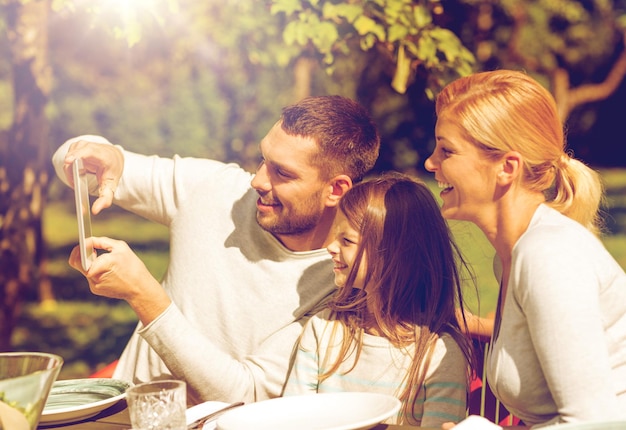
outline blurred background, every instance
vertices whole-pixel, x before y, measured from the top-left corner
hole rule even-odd
[[[285,106],[308,95],[339,94],[358,100],[369,109],[380,128],[383,144],[375,171],[394,169],[432,180],[422,165],[433,146],[434,111],[433,98],[450,80],[476,71],[506,68],[527,71],[555,95],[567,131],[568,145],[573,154],[601,172],[607,188],[606,215],[607,228],[602,240],[621,265],[626,268],[626,162],[623,126],[626,114],[626,0],[420,0],[0,0],[0,351],[35,350],[59,353],[66,361],[60,378],[85,377],[118,357],[138,320],[125,303],[93,296],[84,278],[66,264],[70,251],[78,242],[72,190],[61,184],[52,171],[51,154],[66,139],[82,134],[100,134],[132,151],[169,156],[176,154],[237,162],[253,172],[258,160],[257,146]],[[112,207],[92,220],[93,234],[126,240],[158,279],[165,273],[168,259],[168,230]],[[492,248],[477,230],[464,223],[451,223],[454,234],[476,272],[479,296],[468,286],[468,304],[473,311],[486,316],[495,309],[497,287],[491,273]]]

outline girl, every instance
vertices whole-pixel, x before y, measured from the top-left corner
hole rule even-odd
[[[400,414],[392,422],[426,426],[438,426],[447,421],[457,421],[466,417],[466,400],[469,369],[472,353],[470,339],[465,335],[467,327],[461,328],[454,312],[462,303],[459,263],[466,267],[454,242],[433,195],[425,185],[404,175],[389,173],[380,178],[356,185],[341,199],[334,223],[334,240],[327,248],[334,262],[335,283],[339,288],[330,303],[329,308],[312,317],[305,327],[299,343],[294,365],[286,384],[285,395],[299,394],[309,392],[370,391],[396,395],[403,403]]]

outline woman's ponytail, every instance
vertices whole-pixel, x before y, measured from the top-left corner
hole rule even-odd
[[[555,180],[553,190],[554,198],[546,203],[566,216],[575,220],[597,235],[601,232],[603,224],[600,215],[600,207],[604,194],[604,188],[599,174],[577,159],[571,158],[564,153],[555,165]]]

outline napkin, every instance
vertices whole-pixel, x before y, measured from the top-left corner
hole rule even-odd
[[[452,430],[502,430],[504,429],[500,426],[479,415],[470,415],[464,420],[458,423]]]

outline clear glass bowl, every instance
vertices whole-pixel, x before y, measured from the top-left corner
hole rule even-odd
[[[37,352],[11,352],[7,353],[0,353],[0,415],[2,422],[0,428],[20,430],[36,430],[48,396],[53,384],[56,380],[63,364],[63,360],[59,355]]]

